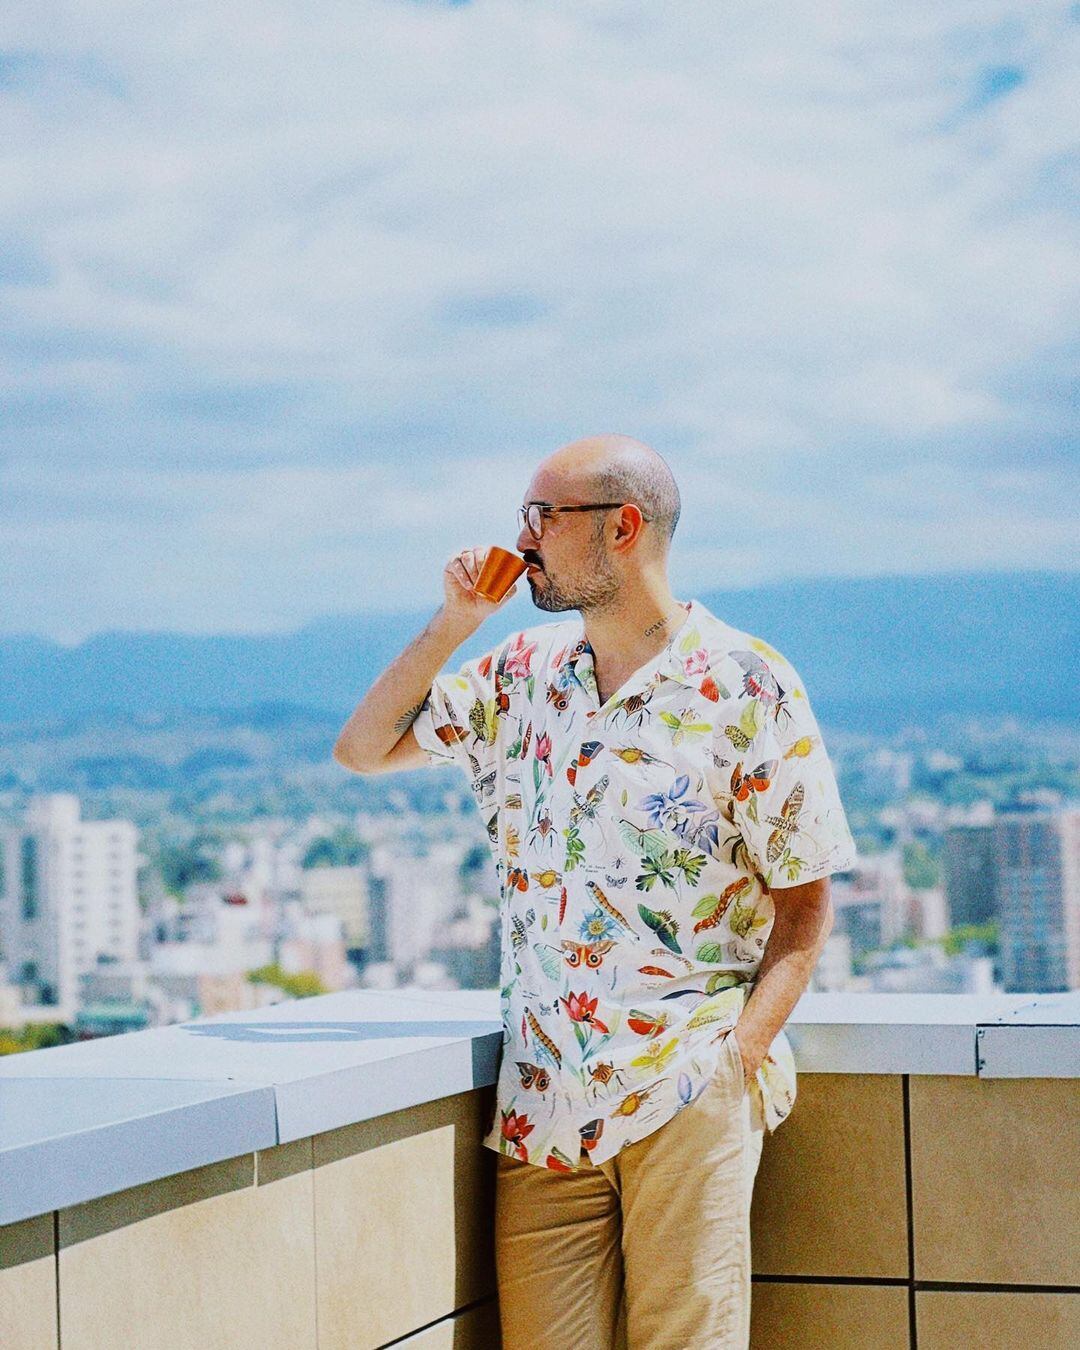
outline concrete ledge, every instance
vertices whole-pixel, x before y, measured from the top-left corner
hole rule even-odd
[[[7,1224],[186,1170],[494,1083],[501,1043],[498,991],[350,991],[0,1059],[0,1224]],[[1054,1077],[1080,1077],[1080,996],[1080,992],[1039,996],[804,994],[785,1027],[800,1072],[823,1073]]]
[[[101,1078],[27,1078],[0,1080],[0,1223],[7,1223],[99,1197],[143,1182],[274,1145],[276,1134],[273,1089],[234,1087],[225,1084]]]
[[[1080,991],[1039,995],[1009,994],[980,996],[956,994],[809,993],[801,998],[785,1027],[800,1072],[942,1074],[987,1077],[1080,1077]]]

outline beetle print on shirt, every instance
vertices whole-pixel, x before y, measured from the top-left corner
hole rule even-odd
[[[732,628],[691,599],[683,623],[662,652],[638,669],[601,706],[592,655],[580,617],[525,629],[454,672],[437,676],[413,727],[432,764],[458,764],[469,777],[487,831],[500,884],[502,1056],[487,1147],[556,1170],[576,1170],[583,1154],[598,1163],[652,1132],[693,1102],[717,1070],[728,1034],[751,991],[774,919],[773,891],[850,869],[856,853],[821,734],[797,670],[781,654],[755,636]],[[796,1095],[796,1073],[790,1044],[781,1030],[750,1083],[770,1132],[789,1114]]]

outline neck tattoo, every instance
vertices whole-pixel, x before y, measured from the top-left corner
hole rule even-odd
[[[669,618],[662,618],[644,630],[643,636],[650,636],[657,631],[665,627],[679,618],[685,617],[685,611],[680,604],[680,614]]]

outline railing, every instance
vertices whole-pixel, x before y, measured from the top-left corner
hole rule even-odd
[[[388,1345],[498,1347],[498,1323],[491,1239],[493,1152],[480,1146],[481,1123],[490,1104],[500,1044],[497,991],[348,992],[6,1058],[0,1062],[0,1344],[7,1350],[206,1349],[357,1350]],[[765,1144],[752,1204],[754,1350],[1043,1347],[1080,1345],[1080,1213],[1075,1160],[1080,1150],[1080,994],[1029,996],[806,994],[786,1026],[800,1073],[795,1108]]]

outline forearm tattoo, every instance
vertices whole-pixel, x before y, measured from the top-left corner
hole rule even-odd
[[[394,728],[398,735],[404,734],[416,719],[425,704],[423,699],[401,715],[397,720]]]

